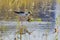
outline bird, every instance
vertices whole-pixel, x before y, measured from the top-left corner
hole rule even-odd
[[[18,13],[18,16],[22,16],[23,18],[23,16],[28,18],[26,21],[30,22],[31,20],[31,15],[32,15],[30,11],[25,11],[27,12],[21,11],[20,12],[14,11],[17,15]]]

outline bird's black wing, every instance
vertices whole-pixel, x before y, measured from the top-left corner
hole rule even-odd
[[[20,14],[24,14],[24,12],[20,11],[21,12],[14,11],[15,13]]]

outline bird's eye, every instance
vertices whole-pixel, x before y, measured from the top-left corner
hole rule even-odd
[[[29,14],[31,13],[29,12],[28,12]]]

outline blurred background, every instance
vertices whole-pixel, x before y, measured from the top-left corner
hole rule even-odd
[[[19,18],[20,16],[19,16],[18,15],[14,13],[14,11],[26,11],[27,10],[27,11],[31,11],[32,15],[32,17],[36,19],[37,18],[41,19],[42,23],[44,21],[44,22],[54,22],[52,24],[56,22],[56,24],[54,24],[55,25],[54,27],[56,26],[56,28],[58,28],[58,32],[57,33],[52,33],[50,34],[50,33],[49,34],[45,34],[47,32],[41,31],[40,29],[37,30],[33,32],[32,33],[31,35],[26,34],[26,35],[23,35],[23,37],[22,40],[45,40],[46,39],[46,40],[60,40],[60,31],[59,30],[60,30],[60,0],[0,0],[0,40],[16,40],[14,39],[16,37],[16,28],[17,28],[17,26],[20,26],[20,24],[19,23],[20,21],[19,21]],[[22,19],[20,19],[20,20],[26,20],[26,18],[25,17],[22,17]],[[17,40],[20,40],[20,37],[19,34],[17,35],[18,37]],[[37,25],[35,25],[33,28]],[[16,23],[16,22],[18,22]],[[54,29],[53,30],[54,31]],[[52,30],[51,31],[52,32]],[[7,26],[6,26],[7,25]],[[8,25],[9,25],[9,26]],[[52,27],[53,27],[53,26]],[[30,29],[31,30],[31,29]],[[47,36],[46,36],[47,35]]]

